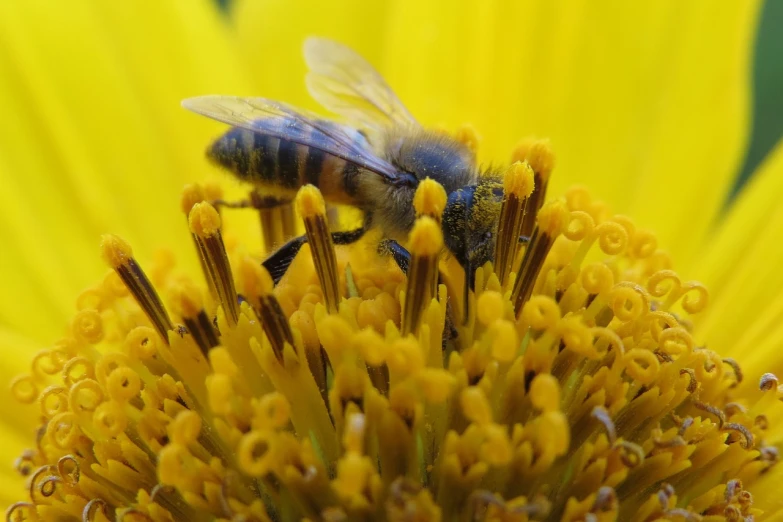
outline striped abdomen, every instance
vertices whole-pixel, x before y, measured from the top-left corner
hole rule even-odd
[[[232,128],[217,140],[208,151],[208,156],[222,166],[228,168],[240,178],[275,192],[290,192],[292,196],[301,186],[308,184],[316,185],[328,200],[338,203],[356,204],[357,178],[362,169],[346,160],[325,152],[317,146],[321,143],[325,146],[333,143],[327,135],[312,129],[303,129],[296,120],[284,118],[271,118],[258,121],[255,125],[260,129],[256,132],[240,128]],[[356,132],[355,140],[362,140],[366,146],[363,135]],[[293,139],[283,139],[276,137],[282,134]],[[335,125],[324,121],[323,126]],[[303,141],[312,145],[302,145]]]

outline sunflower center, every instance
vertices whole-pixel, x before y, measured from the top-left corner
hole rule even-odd
[[[422,182],[414,201],[417,219],[406,245],[380,257],[373,248],[335,248],[323,198],[316,187],[302,187],[294,205],[282,205],[251,193],[250,204],[229,205],[210,189],[189,185],[181,198],[205,276],[203,286],[173,274],[167,261],[145,273],[126,242],[113,235],[103,238],[103,257],[112,270],[99,285],[80,296],[69,336],[34,356],[30,372],[11,383],[16,399],[40,407],[42,422],[33,448],[20,457],[16,469],[28,478],[29,499],[9,507],[7,519],[160,520],[554,520],[573,521],[725,518],[744,521],[758,513],[751,496],[754,481],[778,460],[778,449],[765,441],[777,418],[770,407],[782,395],[775,375],[763,375],[757,391],[740,385],[745,378],[739,364],[698,345],[691,334],[690,319],[707,305],[707,292],[699,283],[682,281],[651,233],[636,228],[628,217],[611,215],[582,188],[571,188],[562,200],[544,201],[554,159],[546,142],[531,141],[521,144],[503,180],[504,194],[493,243],[495,261],[477,269],[472,289],[466,287],[462,266],[445,251],[441,218],[447,197],[437,182]],[[266,244],[278,244],[294,235],[293,207],[299,212],[305,231],[298,256],[278,284],[245,245],[224,243],[221,216],[231,205],[257,208]]]

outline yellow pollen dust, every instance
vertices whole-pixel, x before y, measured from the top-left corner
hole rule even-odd
[[[177,310],[183,318],[190,318],[195,317],[203,310],[203,301],[199,293],[199,289],[192,282],[184,281],[176,285],[170,293],[170,301],[175,304]]]
[[[326,214],[325,202],[319,190],[315,186],[307,185],[300,189],[297,194],[295,202],[297,211],[303,219],[309,218]]]
[[[218,186],[191,185],[181,195],[204,275],[196,280],[178,275],[169,255],[140,263],[123,239],[104,235],[100,247],[111,272],[77,298],[77,308],[63,338],[34,354],[27,372],[11,381],[12,397],[31,408],[41,423],[14,466],[28,482],[6,514],[9,520],[275,521],[492,522],[560,521],[753,520],[777,515],[764,482],[776,469],[782,444],[783,388],[775,374],[758,375],[702,345],[691,325],[709,301],[704,286],[680,278],[654,236],[579,188],[569,189],[562,198],[547,193],[547,180],[555,163],[547,141],[527,141],[503,176],[504,192],[497,224],[480,235],[483,263],[466,286],[464,268],[445,248],[440,216],[446,204],[446,191],[431,179],[421,182],[415,197],[416,222],[394,258],[362,245],[334,245],[322,195],[315,186],[302,187],[295,203],[306,232],[302,247],[279,282],[271,254],[239,241],[224,242],[221,218],[210,202],[223,198]],[[274,237],[289,242],[294,236],[294,222],[280,227],[281,212],[257,208],[263,227],[277,227]],[[226,212],[243,205],[220,202]],[[152,253],[136,252],[142,262]]]
[[[440,226],[435,220],[427,216],[423,216],[417,220],[410,234],[409,242],[411,253],[415,255],[424,256],[434,256],[438,254],[443,246],[443,237]]]
[[[560,235],[568,224],[570,217],[568,210],[563,202],[555,201],[544,204],[538,213],[538,226],[541,231],[552,237]]]
[[[133,256],[132,250],[129,244],[118,236],[111,234],[102,235],[101,242],[101,251],[102,257],[106,264],[113,268],[116,268],[127,263]]]
[[[439,220],[445,208],[447,199],[447,195],[443,187],[438,183],[430,178],[426,178],[419,185],[414,195],[413,204],[417,216],[429,216]]]
[[[238,268],[238,280],[241,282],[244,293],[251,295],[258,296],[271,294],[274,288],[274,284],[272,279],[268,272],[255,260],[251,258],[244,258],[241,262]]]
[[[455,134],[455,139],[467,147],[469,151],[475,155],[478,150],[480,139],[478,134],[474,127],[467,125],[462,125],[457,130]]]
[[[518,198],[523,199],[529,197],[533,191],[534,187],[534,172],[530,165],[527,161],[517,161],[505,172],[503,181],[505,194],[513,194]]]
[[[221,219],[216,209],[209,202],[201,202],[194,204],[189,214],[189,224],[192,232],[198,236],[204,238],[213,236],[220,231],[221,223]]]
[[[555,166],[555,157],[549,140],[533,139],[525,139],[518,144],[512,156],[514,161],[527,161],[535,173],[544,180],[548,180]]]
[[[193,207],[197,204],[205,200],[204,188],[198,184],[188,184],[183,189],[181,196],[181,209],[186,216],[189,215]]]

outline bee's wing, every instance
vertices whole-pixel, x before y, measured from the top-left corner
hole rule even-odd
[[[249,98],[229,96],[211,95],[186,99],[182,101],[182,106],[187,109],[225,123],[251,131],[315,148],[378,174],[391,183],[399,179],[399,173],[392,165],[374,154],[365,138],[357,132],[350,136],[346,128],[299,109],[295,109],[284,104],[262,98]]]
[[[304,42],[304,56],[309,69],[306,79],[306,83],[311,96],[323,106],[347,119],[358,127],[372,131],[380,131],[390,126],[409,126],[418,124],[379,73],[360,55],[345,45],[327,39],[311,37]]]

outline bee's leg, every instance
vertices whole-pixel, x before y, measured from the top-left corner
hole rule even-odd
[[[351,244],[357,241],[364,235],[366,231],[365,227],[361,227],[354,230],[347,231],[333,232],[332,235],[332,240],[334,244],[339,245],[344,245]]]
[[[307,237],[303,235],[294,238],[288,241],[261,263],[269,272],[275,284],[277,284],[286,272],[301,248],[303,244],[307,242]],[[360,239],[366,231],[365,227],[361,227],[355,230],[336,232],[331,233],[333,243],[337,245],[345,245],[353,243]]]
[[[470,292],[474,290],[475,280],[475,273],[469,260],[464,267],[464,280],[463,299],[464,307],[463,324],[467,324],[469,320],[470,308]]]
[[[258,210],[270,209],[291,203],[291,199],[282,199],[277,197],[265,195],[255,190],[250,192],[249,199],[235,201],[231,201],[220,199],[212,200],[210,203],[216,208],[229,208],[233,209],[248,208],[252,208]]]
[[[210,204],[214,207],[219,210],[222,208],[238,209],[247,208],[254,208],[253,203],[249,200],[230,201],[221,199],[211,200]]]
[[[378,247],[378,252],[382,255],[391,255],[395,262],[403,273],[407,274],[411,258],[411,254],[395,240],[389,239],[381,241]]]
[[[270,274],[276,286],[287,270],[303,244],[307,242],[307,237],[303,235],[292,239],[287,242],[270,255],[262,264]]]

